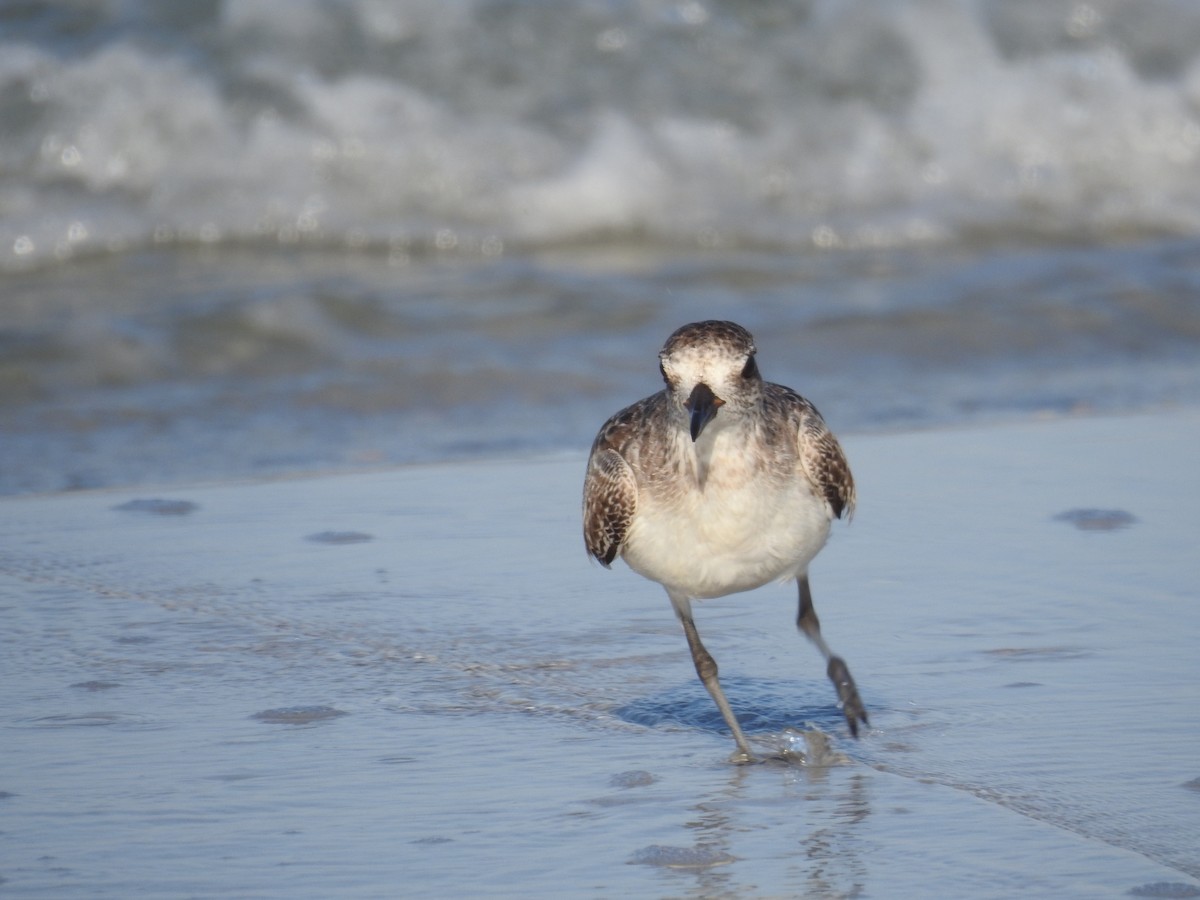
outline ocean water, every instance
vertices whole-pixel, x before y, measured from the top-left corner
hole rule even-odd
[[[809,2],[780,5],[688,2],[273,2],[163,4],[115,2],[0,4],[0,493],[15,493],[566,451],[585,446],[608,413],[658,388],[654,355],[668,333],[689,319],[732,317],[757,334],[766,377],[800,388],[839,430],[889,430],[1086,411],[1128,411],[1200,403],[1200,13],[1191,2]]]
[[[611,412],[660,388],[656,355],[667,335],[682,323],[710,317],[735,319],[755,333],[764,377],[795,387],[815,402],[837,432],[891,431],[965,423],[1191,406],[1200,402],[1200,242],[1175,240],[1102,247],[1008,248],[1002,251],[931,250],[664,254],[594,249],[484,261],[430,260],[397,269],[372,256],[201,251],[145,251],[5,275],[0,340],[0,492],[11,493],[351,469],[417,462],[579,451]]]

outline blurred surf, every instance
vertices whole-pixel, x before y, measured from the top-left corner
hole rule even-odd
[[[1186,3],[919,1],[869,5],[843,0],[772,6],[675,0],[573,4],[479,0],[458,3],[288,0],[167,5],[136,0],[88,4],[24,3],[0,11],[0,266],[22,267],[90,253],[166,244],[294,244],[375,249],[399,259],[428,250],[484,255],[605,238],[694,247],[908,246],[1002,235],[1115,236],[1194,233],[1200,225],[1200,9]]]

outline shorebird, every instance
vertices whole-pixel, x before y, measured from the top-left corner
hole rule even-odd
[[[719,683],[717,664],[702,643],[693,619],[691,601],[751,590],[773,581],[797,580],[799,593],[798,628],[821,651],[851,734],[857,738],[859,723],[868,724],[867,714],[845,661],[831,651],[822,637],[808,578],[808,566],[827,540],[833,518],[851,517],[855,502],[854,482],[842,449],[813,404],[788,387],[764,381],[757,368],[755,341],[745,328],[728,321],[704,321],[683,326],[670,335],[658,356],[665,389],[616,413],[602,426],[591,448],[584,485],[583,528],[587,552],[607,568],[620,555],[632,570],[664,587],[684,631],[698,676],[720,711],[736,743],[735,762],[750,762],[754,755]]]

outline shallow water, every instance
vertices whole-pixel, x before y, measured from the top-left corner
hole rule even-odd
[[[0,494],[318,471],[585,449],[608,414],[661,387],[655,356],[667,335],[686,321],[730,317],[755,333],[763,376],[795,387],[815,402],[838,433],[1018,419],[1083,411],[1125,411],[1200,404],[1200,258],[1194,240],[1114,246],[945,248],[922,251],[753,252],[674,254],[625,246],[509,257],[487,262],[429,258],[398,269],[379,255],[163,251],[76,262],[0,277]]]
[[[794,633],[794,590],[783,585],[699,605],[697,624],[721,666],[731,699],[766,763],[731,766],[732,745],[694,673],[662,590],[625,571],[587,566],[577,528],[581,457],[431,466],[335,477],[6,499],[0,502],[0,692],[0,878],[18,896],[814,896],[1186,896],[1200,882],[1195,557],[1200,520],[1192,503],[1200,417],[1184,412],[846,439],[863,502],[852,526],[839,529],[812,571],[826,638],[851,664],[873,718],[869,734],[850,741],[815,653]]]

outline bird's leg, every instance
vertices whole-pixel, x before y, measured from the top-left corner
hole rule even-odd
[[[858,723],[869,724],[867,714],[853,679],[845,662],[842,658],[833,654],[821,635],[819,620],[815,611],[807,575],[798,577],[799,593],[799,606],[797,626],[818,648],[827,662],[827,675],[834,685],[852,736],[858,737]]]
[[[731,731],[738,748],[733,760],[740,763],[752,761],[754,757],[747,741],[719,683],[717,664],[702,643],[692,617],[690,599],[670,594],[671,601],[684,630],[698,675],[714,701]]]

